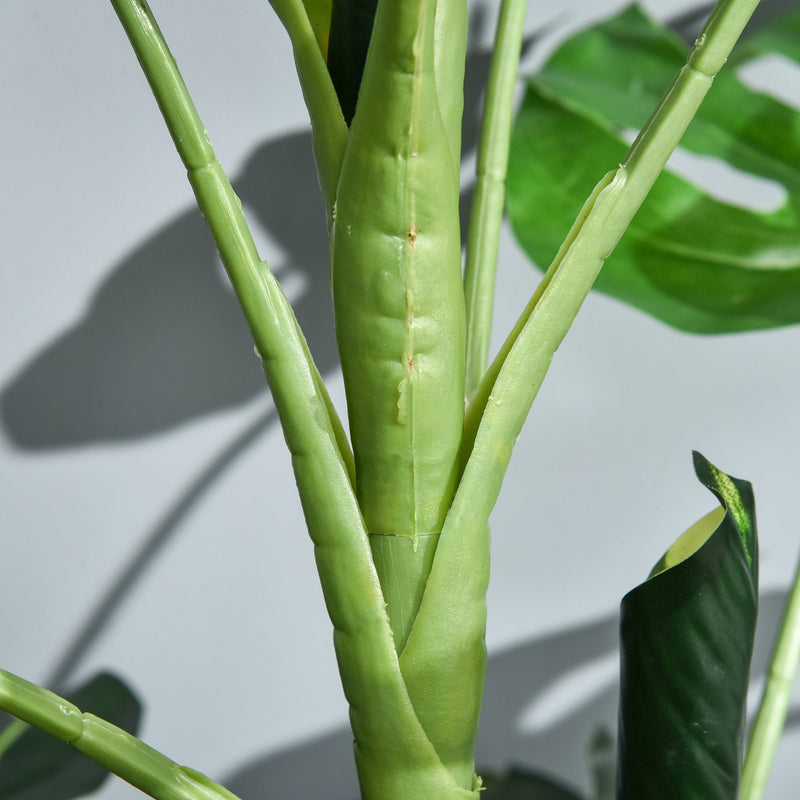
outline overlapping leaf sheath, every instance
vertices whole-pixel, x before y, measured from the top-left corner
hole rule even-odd
[[[436,4],[431,0],[380,3],[338,184],[332,234],[332,277],[337,335],[343,369],[356,468],[357,495],[371,536],[399,652],[408,634],[442,526],[456,487],[464,405],[464,307],[461,281],[458,170],[450,148],[453,139],[442,118],[434,68]],[[457,46],[463,63],[463,40],[446,39],[446,47]]]
[[[464,530],[450,524],[452,538],[465,537],[463,545],[451,540],[440,560],[439,539],[457,487],[464,407],[464,305],[461,278],[458,175],[466,29],[465,2],[379,2],[372,38],[339,179],[332,233],[332,276],[337,333],[343,369],[356,470],[357,496],[364,516],[404,678],[415,712],[443,765],[465,790],[473,790],[473,756],[485,659],[484,634],[488,544],[485,519]],[[454,617],[454,569],[457,564],[467,565],[470,601]],[[359,754],[359,729],[353,724],[363,792],[368,796],[373,766]],[[442,614],[436,598],[449,598],[450,610]],[[426,609],[420,620],[417,613],[423,601]]]

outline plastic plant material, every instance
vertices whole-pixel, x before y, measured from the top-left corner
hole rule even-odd
[[[680,145],[691,152],[721,159],[739,170],[783,184],[788,196],[783,206],[772,212],[754,211],[718,200],[667,170],[662,174],[601,273],[594,287],[683,330],[707,334],[774,327],[800,322],[800,114],[771,97],[749,90],[728,68],[715,79],[714,89],[696,115]],[[509,213],[516,236],[533,261],[542,266],[551,260],[579,207],[577,199],[591,188],[599,165],[623,159],[627,148],[621,132],[643,127],[660,92],[683,60],[684,44],[634,6],[615,17],[582,32],[563,44],[528,82],[527,93],[516,122],[511,149],[509,177]],[[765,52],[767,45],[795,55],[800,47],[800,11],[783,20],[772,21],[731,59],[738,66]]]
[[[751,730],[742,776],[739,800],[759,800],[763,799],[771,766],[775,756],[790,705],[792,687],[795,681],[800,661],[800,566],[799,562],[787,601],[776,642],[773,651],[759,708]]]
[[[753,493],[748,482],[727,476],[696,452],[693,458],[698,479],[717,496],[725,511],[710,514],[676,541],[645,582],[627,594],[621,604],[621,689],[618,740],[617,799],[622,800],[696,798],[706,800],[730,800],[738,795],[749,676],[758,604],[758,550]]]
[[[105,769],[87,758],[66,743],[42,731],[17,721],[0,733],[0,800],[68,800],[86,795],[98,789],[109,775]],[[104,718],[130,734],[135,734],[138,728],[141,708],[137,698],[124,683],[114,676],[104,673],[97,676],[67,696],[67,700],[93,714]],[[19,732],[12,741],[6,735],[12,732]],[[2,746],[3,741],[9,742],[7,747]]]
[[[478,800],[482,782],[474,772],[474,750],[486,657],[484,636],[489,565],[488,521],[520,430],[554,356],[599,272],[664,166],[753,10],[756,0],[721,0],[696,46],[624,159],[612,158],[569,229],[546,275],[472,397],[465,417],[465,327],[485,328],[490,321],[484,308],[465,323],[458,220],[461,112],[467,6],[455,0],[379,0],[351,117],[340,102],[342,84],[354,90],[359,69],[335,83],[328,66],[331,42],[329,6],[322,0],[271,0],[290,37],[312,127],[314,148],[331,238],[333,292],[353,451],[276,277],[259,255],[241,207],[145,0],[112,0],[156,99],[250,327],[283,428],[333,630],[338,665],[354,735],[354,750],[363,800]],[[1,683],[3,707],[75,746],[158,798],[232,797],[215,784],[26,682],[5,674]],[[517,0],[504,0],[501,18],[508,26],[493,85],[505,99],[491,108],[498,118],[509,110],[509,65],[516,57],[523,19]],[[475,269],[476,285],[493,269],[491,235]],[[499,124],[489,170],[502,170],[505,133]],[[480,205],[489,231],[499,229],[500,203]],[[508,781],[509,792],[527,780],[518,774]],[[494,198],[503,178],[492,175]],[[542,791],[560,788],[528,780]]]

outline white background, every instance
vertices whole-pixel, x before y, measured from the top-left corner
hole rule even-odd
[[[4,4],[0,16],[0,153],[0,259],[0,666],[38,682],[70,686],[105,668],[122,675],[146,702],[141,737],[173,758],[225,782],[244,797],[347,800],[355,794],[344,703],[338,683],[330,633],[284,445],[256,359],[193,203],[191,192],[129,45],[108,3],[44,2]],[[576,786],[588,786],[583,749],[598,724],[615,724],[616,607],[676,535],[714,504],[693,476],[689,451],[699,449],[723,469],[754,482],[759,504],[765,627],[771,627],[797,559],[798,329],[711,339],[686,336],[604,297],[592,296],[557,357],[518,446],[493,521],[493,575],[489,598],[490,665],[479,761],[495,768],[509,762],[538,765]],[[307,121],[286,37],[265,0],[152,3],[217,150],[243,199],[264,256],[282,276],[340,409],[343,396],[331,335],[323,220],[308,149]],[[540,36],[530,60],[534,64],[564,33],[620,7],[616,2],[571,0],[556,14],[534,3],[526,27]],[[497,299],[497,345],[540,277],[505,234]],[[769,798],[796,797],[799,706],[778,756]],[[799,77],[775,63],[749,77],[788,92]],[[692,5],[664,0],[645,3],[651,13],[667,19]],[[102,791],[105,800],[139,797],[139,793],[113,778]],[[471,47],[486,46],[498,4],[493,1]]]

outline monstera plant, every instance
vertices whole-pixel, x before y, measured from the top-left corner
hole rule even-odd
[[[349,708],[359,782],[364,800],[474,800],[478,798],[577,798],[575,792],[524,772],[482,778],[474,757],[486,663],[486,594],[489,577],[489,520],[517,439],[555,354],[593,285],[683,330],[708,333],[750,330],[798,322],[800,145],[796,112],[745,88],[722,69],[727,59],[740,63],[771,50],[798,56],[800,14],[765,26],[733,50],[758,0],[720,0],[687,55],[681,42],[634,7],[564,42],[528,84],[512,136],[512,111],[527,3],[502,0],[487,86],[465,260],[459,212],[464,78],[469,10],[464,0],[270,0],[289,36],[313,134],[313,148],[326,216],[336,334],[347,400],[347,420],[340,420],[277,277],[259,254],[242,209],[158,26],[145,0],[112,0],[171,135],[244,313],[283,428],[331,622],[340,677]],[[760,798],[798,657],[798,612],[791,598],[758,719],[744,759],[745,710],[758,600],[758,546],[752,487],[694,453],[696,477],[717,497],[720,506],[684,533],[622,602],[620,707],[616,780],[601,775],[598,798]],[[137,704],[117,680],[105,676],[67,699],[6,672],[0,674],[0,708],[20,719],[0,733],[0,798],[78,796],[94,789],[107,769],[160,800],[231,799],[234,795],[192,768],[181,767],[134,737]],[[712,199],[676,175],[659,175],[685,132],[684,147],[785,184],[790,199],[774,213],[753,212]],[[516,236],[536,264],[550,266],[492,361],[489,352],[499,235],[506,204]],[[59,748],[29,726],[72,746]]]

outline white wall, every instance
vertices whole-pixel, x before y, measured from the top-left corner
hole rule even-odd
[[[0,515],[3,536],[0,587],[0,666],[39,682],[75,683],[104,668],[124,676],[147,703],[142,737],[177,760],[203,770],[249,798],[315,797],[344,800],[353,795],[345,705],[338,684],[330,634],[284,446],[255,357],[155,105],[109,4],[44,2],[3,4],[0,48],[2,265],[0,269]],[[641,579],[674,536],[714,504],[692,475],[690,449],[698,448],[722,468],[754,482],[759,503],[765,619],[770,626],[798,555],[795,490],[798,473],[798,329],[704,340],[679,334],[606,298],[592,296],[561,350],[520,441],[493,522],[493,569],[488,640],[491,658],[481,755],[485,764],[527,760],[584,785],[583,748],[597,723],[614,724],[616,611],[620,597]],[[308,149],[307,124],[286,38],[265,0],[224,3],[152,3],[221,158],[244,199],[264,255],[282,276],[340,409],[343,397],[331,336],[323,226]],[[498,299],[498,341],[539,279],[507,234],[503,241]],[[571,0],[556,14],[535,3],[529,13],[529,31],[553,24],[533,60],[565,32],[619,4]],[[795,723],[781,748],[770,797],[794,797],[800,733]],[[116,779],[102,791],[105,800],[140,796]],[[661,0],[645,5],[663,18],[692,5]],[[333,761],[323,774],[295,766],[310,758]],[[577,683],[561,686],[557,676],[571,669]]]

